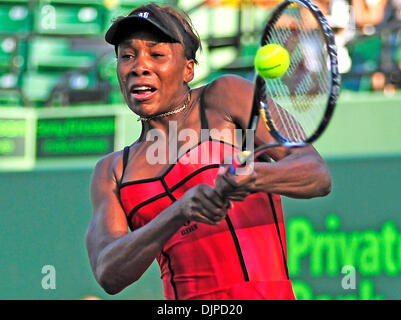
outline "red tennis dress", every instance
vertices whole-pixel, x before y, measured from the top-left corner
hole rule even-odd
[[[242,202],[234,202],[225,220],[216,226],[195,222],[185,225],[167,242],[157,258],[161,271],[161,275],[166,299],[209,299],[218,300],[287,299],[295,299],[288,273],[286,258],[285,230],[280,196],[273,194],[257,193],[249,196]],[[143,226],[184,195],[187,190],[200,183],[214,184],[220,164],[229,153],[238,152],[237,148],[222,141],[211,139],[209,135],[177,159],[176,163],[170,165],[162,175],[154,178],[131,181],[120,184],[120,197],[131,231]],[[202,129],[209,129],[202,105],[200,105]],[[123,158],[123,173],[127,164],[129,147],[125,147]]]

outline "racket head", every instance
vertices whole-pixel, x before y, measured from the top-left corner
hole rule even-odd
[[[317,6],[308,0],[287,0],[278,5],[270,17],[263,32],[260,44],[262,46],[269,43],[279,44],[289,51],[291,63],[286,73],[281,78],[264,80],[258,73],[255,79],[255,87],[253,109],[258,105],[260,114],[267,128],[276,141],[283,145],[294,146],[300,146],[311,143],[318,139],[327,127],[333,113],[340,91],[340,79],[338,68],[336,47],[333,32],[323,14]]]

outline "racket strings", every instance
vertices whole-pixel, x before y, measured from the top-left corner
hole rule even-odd
[[[328,55],[325,49],[325,44],[321,32],[315,29],[313,32],[308,32],[304,29],[301,29],[301,41],[304,41],[308,43],[313,43],[313,46],[305,46],[304,49],[306,49],[305,60],[310,66],[314,73],[308,73],[311,79],[310,86],[306,86],[304,89],[307,94],[304,94],[303,97],[310,108],[307,114],[309,118],[308,126],[314,131],[324,115],[324,111],[328,94],[330,90],[329,86],[330,80],[328,75],[330,74],[328,68]],[[318,92],[312,94],[308,94],[311,87]],[[302,28],[304,24],[300,23],[300,28]],[[314,47],[317,50],[313,50]]]
[[[296,120],[287,113],[280,105],[288,106],[292,105],[290,98],[290,92],[287,86],[282,85],[280,80],[269,80],[267,91],[275,100],[270,102],[272,111],[271,113],[276,129],[282,133],[287,138],[298,141],[303,139],[304,134],[297,124]],[[287,29],[283,29],[283,34],[278,34],[274,28],[272,34],[272,39],[281,39],[272,42],[281,44],[288,49],[291,55],[297,48],[288,44],[291,32]],[[291,63],[287,74],[292,74],[295,70],[295,66],[301,62],[300,55],[294,53],[291,57]]]
[[[291,100],[291,93],[288,87],[282,84],[282,80],[272,80],[269,84],[268,90],[271,97],[273,97],[278,104],[274,103],[274,110],[277,115],[276,117],[272,111],[272,118],[275,119],[276,128],[287,138],[291,140],[301,141],[304,136],[303,132],[299,128],[295,119],[287,112],[286,108],[279,107],[281,106],[286,106],[291,107],[293,104]],[[274,28],[273,30],[272,39],[276,39],[272,42],[278,42],[288,49],[291,55],[291,62],[289,70],[287,71],[288,75],[294,74],[296,70],[296,66],[302,62],[301,55],[295,53],[296,50],[300,50],[294,45],[293,40],[291,43],[291,31],[288,29],[283,29],[281,34],[278,34]]]
[[[275,122],[275,126],[278,131],[284,134],[285,138],[289,138],[293,141],[303,141],[305,135],[302,128],[294,117],[290,116],[290,114],[283,108],[275,102],[271,102],[273,103],[271,110],[272,110],[271,115]],[[282,91],[283,87],[276,81],[272,81],[272,87],[275,88],[275,91],[278,92]]]
[[[275,102],[271,114],[277,130],[287,139],[298,142],[304,141],[315,132],[323,117],[327,100],[330,90],[330,83],[328,65],[329,59],[322,34],[313,16],[303,16],[301,7],[294,4],[285,9],[271,30],[268,41],[270,43],[279,43],[288,50],[291,58],[290,66],[286,74],[281,78],[267,81],[266,88],[268,95],[272,97]]]

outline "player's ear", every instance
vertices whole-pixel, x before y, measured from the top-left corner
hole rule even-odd
[[[185,83],[188,83],[192,81],[194,77],[194,69],[195,63],[193,59],[188,59],[190,60],[186,60],[186,62],[184,70],[184,76],[183,78]]]

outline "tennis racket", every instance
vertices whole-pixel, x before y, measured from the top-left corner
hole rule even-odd
[[[247,129],[256,130],[260,117],[271,136],[275,139],[274,143],[265,144],[257,147],[252,150],[247,150],[244,138],[242,150],[234,159],[230,167],[230,173],[235,173],[236,169],[251,159],[255,158],[268,148],[279,146],[294,147],[301,147],[316,141],[326,129],[334,111],[340,91],[340,78],[338,70],[336,46],[333,32],[323,14],[315,4],[307,0],[285,0],[272,11],[261,37],[260,46],[272,43],[279,44],[287,50],[290,56],[290,64],[288,70],[280,79],[264,79],[256,71],[251,115]]]

